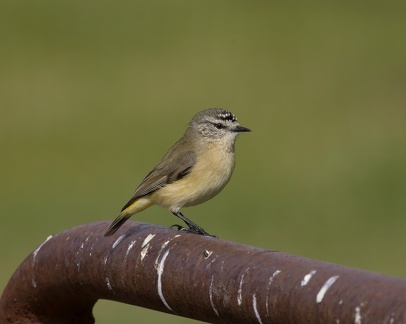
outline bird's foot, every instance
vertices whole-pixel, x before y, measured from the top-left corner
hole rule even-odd
[[[180,225],[176,224],[173,225],[169,227],[172,228],[176,228],[180,231],[188,231],[188,229]]]
[[[217,238],[218,238],[217,236],[209,234],[201,228],[199,227],[191,226],[188,228],[186,228],[180,225],[176,224],[175,224],[170,227],[172,228],[176,228],[180,231],[182,231],[190,233],[195,234],[212,237]]]

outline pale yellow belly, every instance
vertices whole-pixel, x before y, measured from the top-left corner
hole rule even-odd
[[[153,203],[173,210],[178,208],[197,205],[202,203],[212,198],[220,192],[225,186],[229,180],[233,172],[235,159],[234,153],[228,152],[223,152],[218,156],[207,156],[196,163],[191,173],[180,180],[165,186],[152,194],[150,197]]]

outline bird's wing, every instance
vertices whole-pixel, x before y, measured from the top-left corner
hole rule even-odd
[[[173,150],[171,150],[162,160],[142,181],[135,191],[134,195],[122,209],[122,211],[124,210],[134,203],[137,199],[157,190],[166,185],[181,179],[190,173],[196,161],[196,157],[194,152],[188,151],[183,154],[172,154]]]

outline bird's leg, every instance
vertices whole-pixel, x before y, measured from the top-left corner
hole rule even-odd
[[[196,234],[198,234],[206,236],[212,236],[213,238],[213,235],[208,234],[205,230],[200,227],[199,226],[188,219],[179,211],[175,212],[172,212],[173,214],[181,219],[186,223],[189,228],[187,231]],[[177,229],[179,230],[185,230],[184,228],[178,225],[172,225],[179,228]]]

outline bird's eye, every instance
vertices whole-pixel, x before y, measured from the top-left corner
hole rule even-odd
[[[217,123],[213,125],[218,129],[222,129],[226,127],[224,125],[220,123]]]

